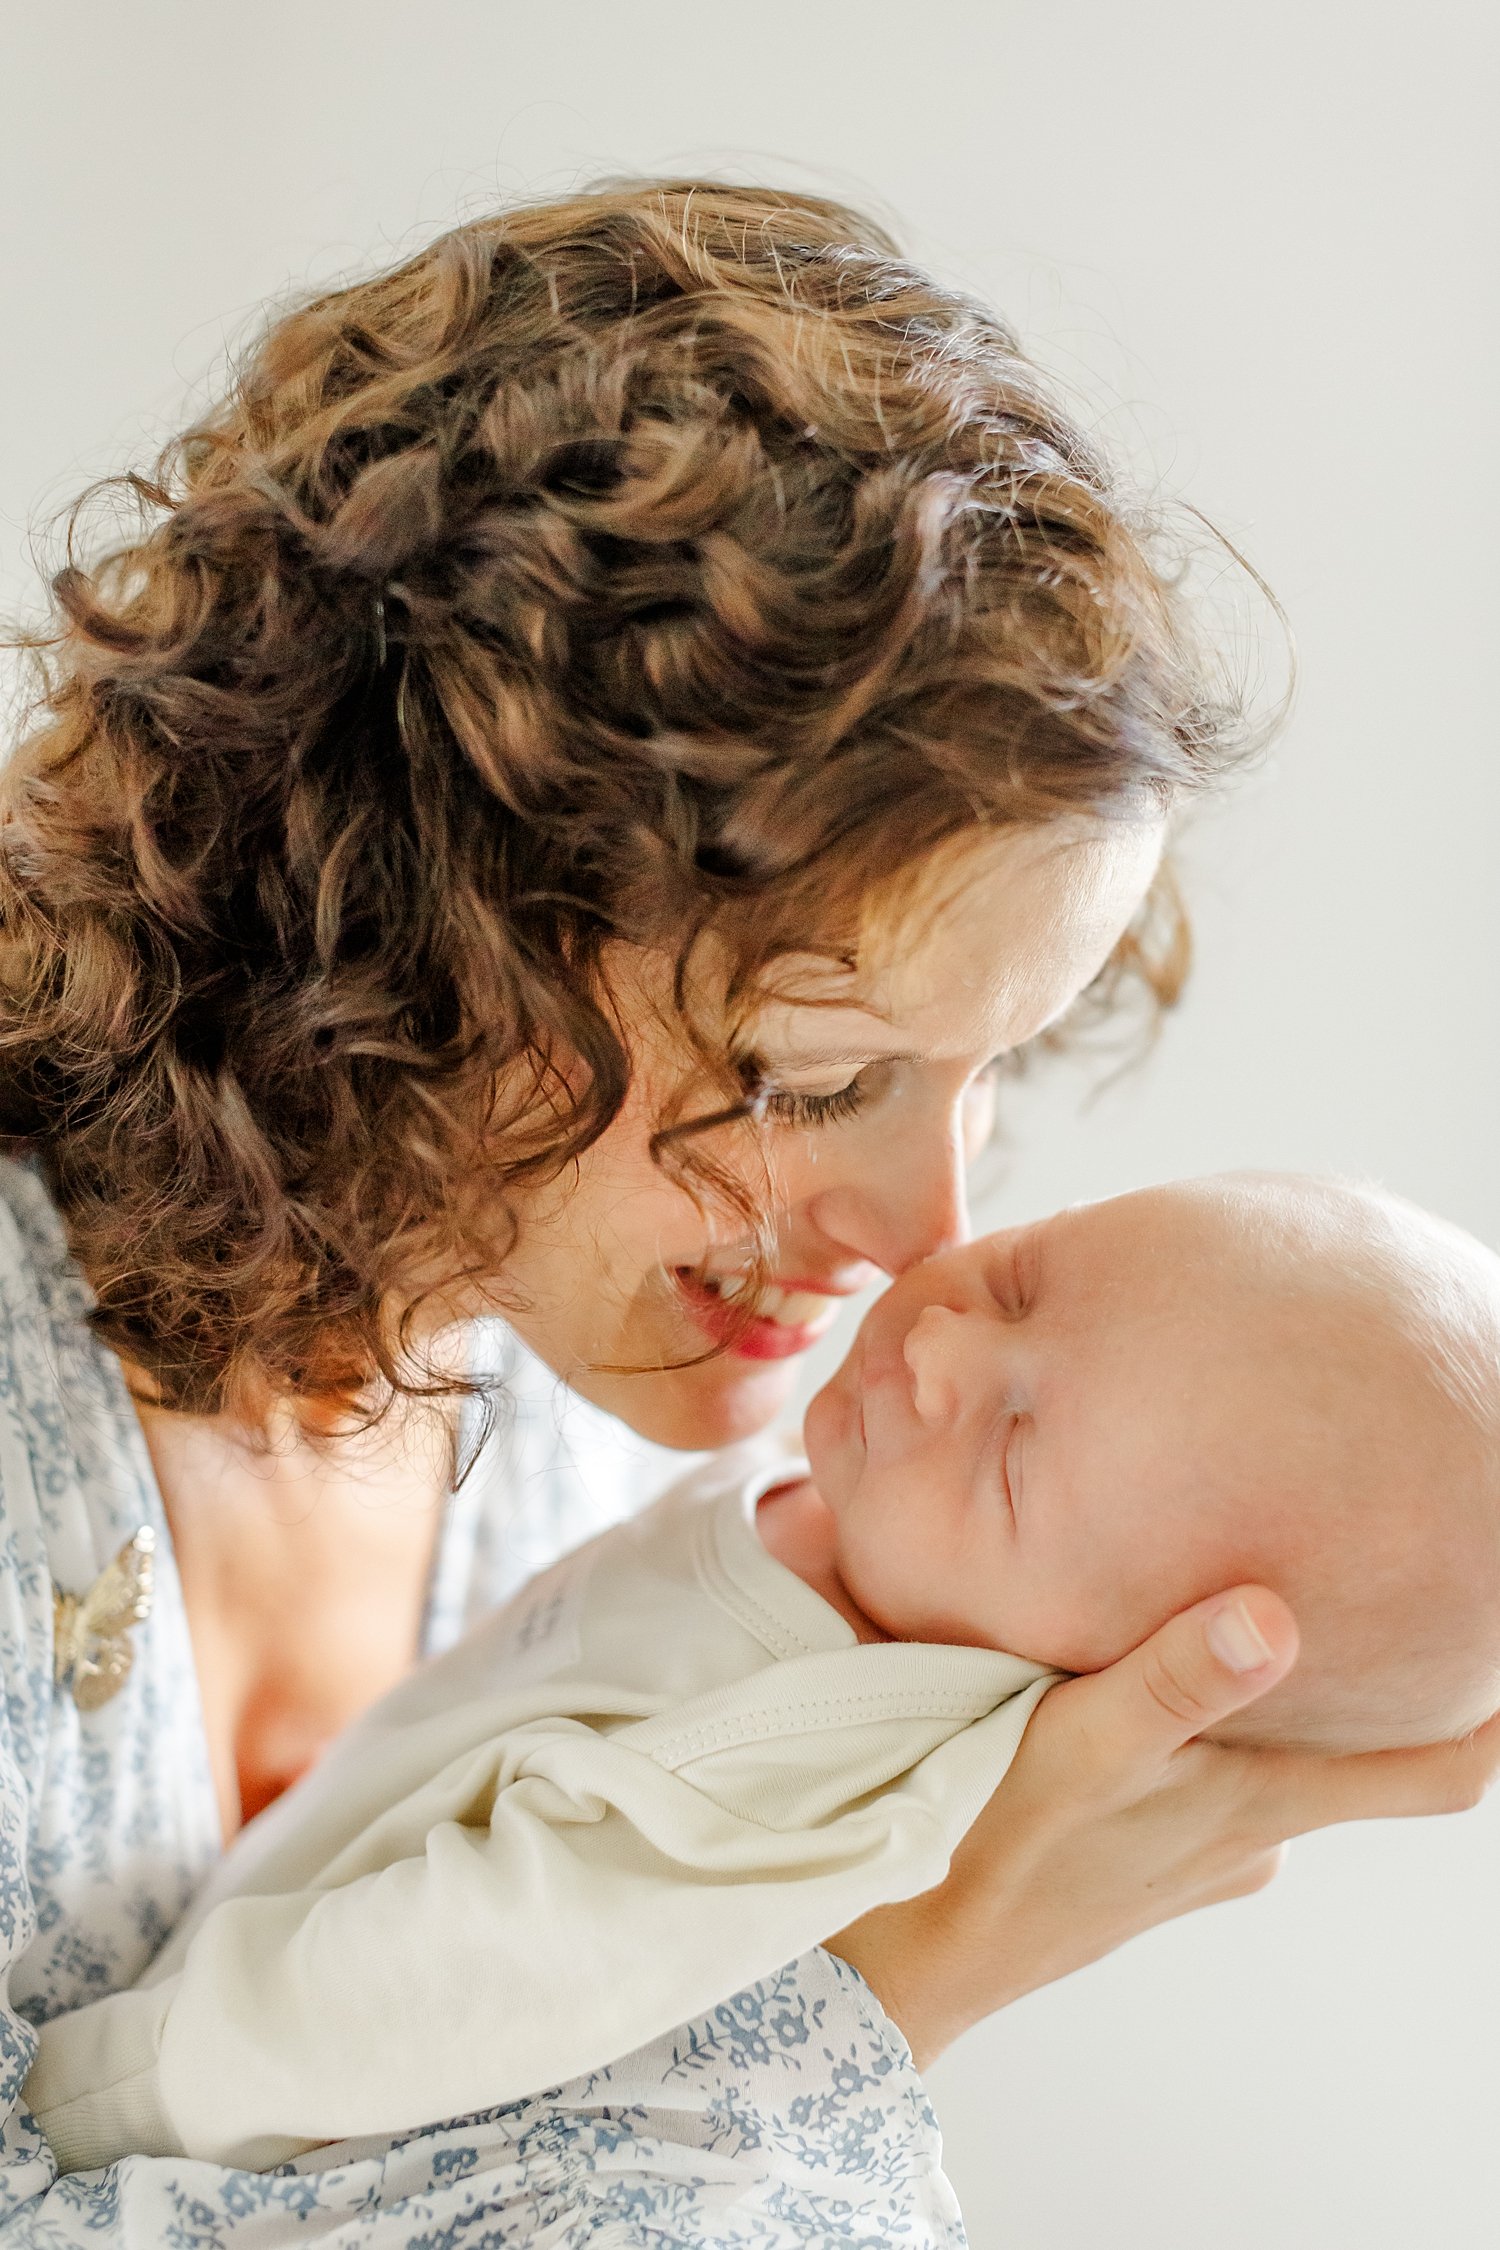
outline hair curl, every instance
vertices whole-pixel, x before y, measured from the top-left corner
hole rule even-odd
[[[740,996],[778,954],[818,945],[845,956],[882,886],[964,832],[1171,804],[1225,768],[1236,714],[1210,693],[1133,508],[996,317],[905,264],[877,227],[831,201],[670,179],[629,184],[466,223],[403,265],[277,317],[247,355],[227,397],[127,488],[143,513],[137,536],[56,576],[40,713],[4,776],[0,832],[0,1129],[40,1149],[97,1300],[97,1326],[173,1407],[259,1416],[270,1400],[341,1406],[419,1384],[391,1315],[436,1274],[501,1274],[526,1189],[574,1161],[619,1113],[632,1067],[603,973],[612,942],[670,947],[683,965],[706,929],[725,942]],[[1132,933],[1116,958],[1170,1000],[1181,970],[1175,925],[1163,950]],[[731,1105],[743,1095],[732,1056],[692,1035]],[[695,1163],[665,1119],[661,1160]]]

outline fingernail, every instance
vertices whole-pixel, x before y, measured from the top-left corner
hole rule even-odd
[[[1239,1675],[1259,1668],[1271,1660],[1273,1652],[1256,1625],[1245,1604],[1241,1601],[1227,1606],[1214,1614],[1207,1626],[1207,1639],[1214,1653],[1229,1670]]]

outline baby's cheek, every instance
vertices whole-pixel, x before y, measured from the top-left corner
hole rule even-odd
[[[1055,1582],[1038,1574],[1035,1584],[1020,1580],[1006,1591],[1003,1646],[1016,1655],[1071,1673],[1103,1670],[1145,1639],[1162,1619],[1139,1614],[1137,1605],[1122,1599],[1122,1590],[1111,1582],[1090,1581],[1082,1571],[1074,1579]]]
[[[1004,1646],[993,1634],[985,1596],[989,1574],[979,1574],[951,1543],[934,1536],[912,1538],[908,1533],[873,1544],[853,1563],[862,1585],[846,1577],[860,1607],[888,1633],[898,1639],[967,1645]]]
[[[901,1640],[951,1639],[945,1627],[946,1593],[951,1575],[940,1563],[937,1542],[912,1520],[910,1507],[896,1513],[883,1510],[867,1512],[841,1545],[840,1574],[859,1607],[886,1632]]]
[[[1094,1652],[1100,1620],[1098,1604],[1086,1568],[1068,1567],[1037,1538],[1027,1539],[1024,1524],[989,1542],[975,1538],[963,1559],[961,1574],[966,1610],[975,1627],[971,1638],[1008,1653],[1066,1671],[1095,1667],[1082,1661]]]

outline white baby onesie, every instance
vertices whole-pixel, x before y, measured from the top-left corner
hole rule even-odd
[[[753,1525],[759,1497],[806,1469],[781,1453],[730,1479],[716,1463],[555,1566],[365,1714],[297,1787],[257,1821],[140,1984],[46,2024],[25,2095],[65,2169],[86,2169],[131,2150],[264,2168],[332,2139],[393,2134],[512,2100],[611,2063],[793,1959],[872,1907],[929,1889],[1002,1775],[1052,1674],[999,1651],[912,1643],[859,1644],[848,1622],[764,1550]]]

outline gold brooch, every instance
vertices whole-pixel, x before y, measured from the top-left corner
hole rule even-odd
[[[152,1605],[155,1530],[149,1525],[138,1528],[83,1596],[68,1595],[54,1586],[54,1676],[58,1685],[69,1685],[76,1705],[85,1712],[100,1708],[122,1688],[134,1661],[130,1629],[146,1618]]]

